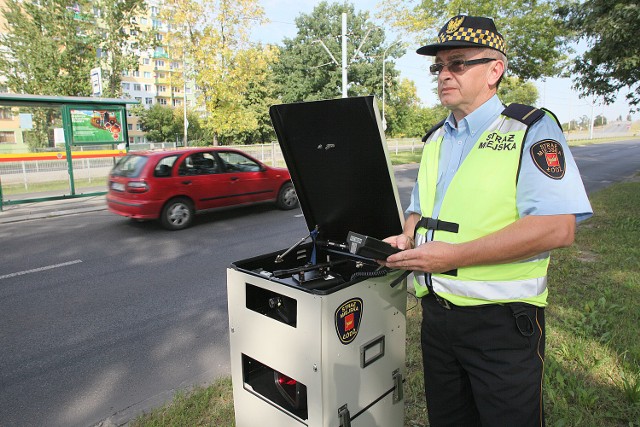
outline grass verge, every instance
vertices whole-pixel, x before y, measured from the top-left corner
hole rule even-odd
[[[28,183],[28,189],[25,190],[24,184],[4,184],[2,187],[2,192],[3,196],[21,195],[28,194],[35,194],[43,192],[49,192],[53,191],[68,192],[70,191],[69,180],[58,180],[54,181]],[[88,178],[76,179],[74,181],[74,185],[77,192],[86,187],[104,187],[105,192],[107,188],[107,176],[103,177],[96,177],[89,180]]]
[[[628,182],[615,185],[593,195],[591,199],[596,215],[579,226],[575,244],[569,248],[554,251],[549,272],[550,304],[547,310],[547,336],[545,390],[545,410],[548,425],[554,427],[586,426],[595,427],[621,426],[640,427],[640,341],[637,334],[640,321],[640,216],[640,182]],[[205,388],[198,388],[187,394],[178,394],[173,402],[133,421],[132,426],[234,426],[233,403],[230,379],[224,378]],[[421,315],[421,307],[412,296],[408,296],[407,329],[407,380],[405,384],[406,427],[427,426],[426,407],[423,395],[419,330]]]

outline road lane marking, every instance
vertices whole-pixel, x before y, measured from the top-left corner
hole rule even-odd
[[[77,264],[82,262],[82,260],[75,260],[67,262],[53,265],[41,267],[34,269],[17,272],[4,275],[0,276],[0,280],[19,276],[48,270],[67,266]]]

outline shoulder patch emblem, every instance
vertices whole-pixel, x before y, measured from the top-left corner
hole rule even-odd
[[[540,171],[550,178],[557,180],[563,179],[565,172],[565,156],[561,144],[554,140],[549,139],[537,142],[531,146],[530,151],[533,161]]]

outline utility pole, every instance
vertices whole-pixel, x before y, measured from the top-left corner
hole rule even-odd
[[[589,138],[590,140],[593,139],[594,119],[595,99],[596,98],[592,98],[591,109],[590,127]]]
[[[328,54],[335,65],[341,67],[342,75],[342,98],[348,98],[348,68],[349,62],[347,58],[347,13],[342,13],[342,27],[341,36],[342,40],[341,47],[342,47],[341,64],[340,64],[322,40],[315,40],[311,43],[320,43],[321,45]],[[351,62],[355,61],[356,58],[368,36],[370,29],[365,35],[360,45],[356,50],[352,59]],[[330,64],[324,64],[317,67],[319,67]]]
[[[183,92],[183,111],[184,133],[184,137],[183,146],[187,148],[188,140],[188,136],[187,138],[188,131],[188,127],[189,123],[187,117],[187,96],[186,87],[187,89],[186,80],[186,75],[184,79]]]
[[[347,69],[347,13],[343,12],[342,15],[342,98],[348,98],[347,89],[348,80]]]

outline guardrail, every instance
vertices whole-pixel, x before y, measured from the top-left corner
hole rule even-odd
[[[106,176],[115,163],[116,159],[126,154],[126,150],[91,150],[89,151],[71,151],[71,162],[65,152],[11,153],[7,154],[0,154],[0,212],[5,204],[14,204],[99,195],[105,193]],[[82,192],[83,187],[92,189],[88,192]],[[74,185],[71,185],[71,176],[73,176]]]

